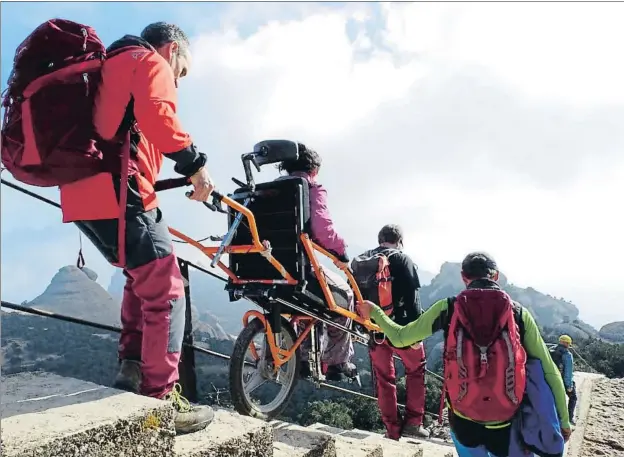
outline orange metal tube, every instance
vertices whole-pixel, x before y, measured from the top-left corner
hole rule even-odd
[[[274,365],[276,371],[291,359],[295,352],[309,333],[314,322],[310,323],[299,336],[291,348],[285,350],[278,348],[275,343],[275,337],[271,327],[263,314],[256,310],[249,310],[243,317],[243,323],[246,328],[250,317],[258,318],[262,323],[265,328],[270,351],[272,355]],[[253,357],[258,357],[254,347],[252,350]]]
[[[349,280],[351,289],[353,290],[357,303],[363,301],[362,295],[352,274],[344,266],[343,268],[337,258],[326,250],[312,242],[307,234],[301,234],[301,240],[320,284],[330,310],[361,324],[370,331],[381,331],[380,327],[368,319],[364,319],[358,314],[342,308],[336,305],[333,295],[328,286],[319,263],[314,253],[315,250],[330,258],[347,276]]]
[[[246,217],[249,224],[249,229],[251,233],[253,243],[256,248],[260,250],[264,249],[260,241],[256,223],[255,218],[253,214],[249,209],[227,196],[223,196],[221,201],[233,209],[241,213]]]
[[[267,336],[267,340],[269,344],[269,349],[272,355],[274,362],[277,367],[280,360],[279,356],[279,352],[275,344],[275,338],[271,326],[267,323],[264,315],[256,310],[250,310],[244,315],[243,320],[245,327],[248,325],[248,321],[250,317],[255,317],[261,321],[265,329]],[[255,353],[255,347],[254,350]]]
[[[313,245],[308,235],[304,233],[301,235],[301,239],[309,259],[312,265],[316,277],[320,284],[329,309],[332,311],[338,312],[339,307],[336,304],[332,293],[329,288],[321,267],[314,253]]]
[[[169,226],[169,232],[176,237],[198,249],[207,256],[212,259],[214,256],[218,248],[214,247],[210,247],[204,246],[200,243],[177,230]],[[226,266],[220,261],[216,265],[235,282],[238,280],[237,276]]]
[[[360,290],[350,269],[341,262],[332,254],[317,244],[311,241],[311,243],[314,249],[332,260],[338,269],[339,269],[346,275],[351,288],[355,295],[356,303],[359,303],[363,301],[363,298]]]

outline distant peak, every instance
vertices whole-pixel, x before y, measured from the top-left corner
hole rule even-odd
[[[96,272],[86,267],[83,267],[82,270],[83,273],[92,280],[95,281],[98,279],[98,276]]]
[[[96,281],[98,277],[97,273],[89,268],[85,267],[81,269],[74,265],[68,265],[59,269],[58,274],[52,279],[59,279],[67,275],[76,275],[79,273],[85,274],[90,280]]]

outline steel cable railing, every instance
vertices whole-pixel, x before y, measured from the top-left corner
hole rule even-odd
[[[42,316],[80,325],[88,326],[117,333],[121,332],[120,328],[63,315],[44,310],[24,306],[5,301],[1,301],[1,307],[30,314]],[[45,203],[60,209],[60,205],[56,202],[2,178],[0,182],[5,185],[26,195]],[[335,390],[375,401],[378,399],[373,396],[325,383],[317,384],[322,388]],[[226,360],[230,360],[230,356],[195,345],[184,342],[184,346],[200,353]],[[227,282],[227,279],[200,266],[186,260],[181,259],[186,263],[199,271],[223,282]],[[427,369],[427,374],[431,375],[441,380],[443,379],[440,375]],[[436,414],[428,412],[425,414],[438,418]],[[405,409],[404,405],[398,404],[400,408]],[[396,355],[395,358],[400,360]]]

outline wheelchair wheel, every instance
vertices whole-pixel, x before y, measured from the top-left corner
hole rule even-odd
[[[237,338],[230,362],[229,378],[231,398],[236,411],[241,414],[265,420],[277,417],[286,407],[294,391],[299,375],[301,355],[298,351],[275,373],[263,323],[259,319],[255,318],[250,321]],[[296,334],[290,322],[282,317],[282,328],[280,334],[275,334],[277,347],[286,350],[292,348],[297,338]]]

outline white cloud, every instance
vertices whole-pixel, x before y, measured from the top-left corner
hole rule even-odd
[[[514,282],[570,298],[581,307],[583,316],[596,325],[606,320],[593,311],[588,289],[598,297],[624,296],[619,276],[621,220],[610,202],[624,191],[621,126],[624,121],[623,65],[617,57],[623,32],[616,18],[621,15],[622,5],[556,4],[408,4],[337,8],[311,7],[289,19],[269,20],[251,32],[239,30],[232,15],[220,30],[197,35],[193,41],[195,68],[181,89],[181,112],[187,127],[210,157],[210,166],[220,188],[231,189],[229,176],[241,176],[240,155],[261,139],[276,137],[296,138],[319,150],[325,160],[320,176],[328,192],[337,227],[357,250],[374,243],[379,227],[389,221],[401,223],[409,234],[408,249],[424,268],[435,271],[444,260],[459,260],[470,249],[490,250]],[[200,235],[199,224],[207,230],[217,223],[211,214],[188,221],[175,209],[177,223]],[[260,179],[271,179],[276,172],[263,170]],[[624,318],[624,307],[619,305],[619,316]]]
[[[372,112],[383,102],[401,98],[425,70],[418,62],[409,62],[397,68],[390,53],[375,52],[364,62],[356,60],[354,47],[364,51],[371,47],[371,40],[362,29],[355,44],[350,41],[346,33],[347,15],[335,12],[311,15],[300,21],[270,22],[245,40],[232,29],[221,35],[215,33],[199,37],[193,44],[195,59],[195,74],[189,77],[189,83],[199,84],[215,68],[238,80],[257,81],[250,86],[245,98],[255,99],[256,106],[262,109],[262,115],[254,120],[254,134],[264,134],[305,127],[310,135],[335,135]],[[357,21],[363,21],[362,13],[356,13]],[[257,82],[266,90],[258,92]]]
[[[620,26],[623,4],[509,4],[354,3],[344,6],[309,4],[246,4],[233,6],[205,30],[206,18],[197,13],[193,39],[194,69],[180,85],[180,109],[182,120],[208,158],[210,169],[222,191],[234,189],[229,176],[243,177],[240,156],[261,139],[280,137],[298,139],[317,149],[323,155],[322,179],[337,226],[356,252],[373,244],[379,227],[388,221],[402,224],[408,234],[407,249],[424,269],[436,271],[444,260],[458,261],[468,250],[485,249],[493,253],[512,281],[574,300],[586,320],[597,325],[624,315],[624,289],[618,276],[623,255],[618,199],[624,192],[624,88],[624,65],[619,57],[624,29]],[[168,223],[196,238],[225,233],[226,222],[172,191],[160,196]],[[178,245],[178,251],[198,261],[198,253]],[[271,179],[277,172],[268,168],[257,179]],[[172,175],[170,162],[165,162],[164,176]],[[613,308],[610,314],[595,309],[606,306]]]
[[[485,66],[527,95],[540,99],[555,97],[570,102],[591,104],[598,102],[608,103],[624,101],[624,88],[621,83],[624,73],[624,62],[617,57],[619,44],[624,40],[624,30],[621,26],[624,9],[624,4],[568,3],[495,3],[454,4],[434,3],[425,5],[410,3],[387,5],[384,9],[388,24],[387,39],[401,52],[415,52],[461,64],[475,64]]]

